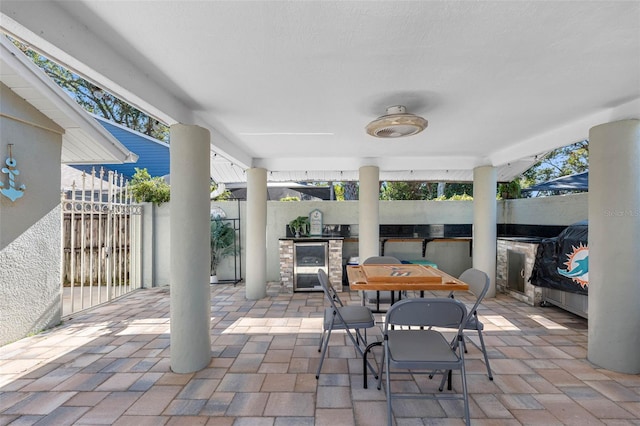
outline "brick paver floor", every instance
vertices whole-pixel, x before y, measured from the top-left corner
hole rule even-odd
[[[110,303],[72,316],[58,327],[0,348],[0,425],[249,425],[253,426],[316,425],[384,425],[386,421],[386,398],[370,376],[368,390],[362,387],[362,362],[343,333],[334,332],[319,381],[314,378],[319,359],[318,348],[324,302],[322,293],[284,293],[276,283],[268,285],[268,298],[256,301],[246,300],[243,284],[211,286],[211,363],[203,370],[189,374],[177,374],[170,371],[169,288],[139,290]],[[470,392],[471,422],[476,425],[640,425],[640,375],[626,375],[598,368],[587,360],[587,321],[561,309],[529,306],[504,295],[485,300],[479,313],[486,326],[485,335],[495,380],[489,382],[482,356],[475,344],[468,344],[467,373]],[[393,400],[396,425],[463,425],[460,401]],[[410,392],[436,393],[439,380],[420,376],[398,375],[392,385]],[[357,292],[342,293],[349,303],[360,304]],[[379,329],[368,336],[371,340],[379,338]],[[454,375],[453,386],[459,388],[459,378]],[[474,335],[469,334],[470,341],[478,343]]]

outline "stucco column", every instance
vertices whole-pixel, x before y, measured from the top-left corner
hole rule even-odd
[[[211,358],[210,321],[210,286],[209,282],[210,268],[210,154],[210,138],[209,131],[201,127],[190,125],[177,124],[171,126],[170,163],[171,189],[170,214],[170,288],[170,314],[171,346],[170,350],[171,368],[174,372],[185,373],[197,371],[207,366]]]
[[[589,250],[588,327],[588,359],[599,366],[610,370],[632,374],[640,374],[640,259],[638,254],[640,245],[640,120],[635,119],[608,123],[591,128],[589,135],[589,191],[588,208],[589,230],[588,240]]]
[[[246,293],[246,298],[252,301],[266,297],[266,235],[267,213],[267,171],[262,168],[247,169],[247,209],[246,216],[247,220],[246,231]]]
[[[359,258],[360,264],[369,257],[375,256],[379,255],[379,170],[378,166],[362,166],[359,170],[359,236]]]
[[[485,297],[495,297],[496,287],[495,277],[496,273],[497,238],[497,204],[496,200],[497,176],[496,169],[490,165],[474,168],[473,174],[474,178],[473,187],[473,237],[472,263],[474,268],[481,270],[488,274],[491,284]]]
[[[154,276],[156,269],[155,263],[157,259],[156,252],[155,209],[156,211],[156,204],[147,201],[143,206],[142,212],[143,216],[142,225],[142,275],[141,280],[143,288],[152,288],[155,284],[155,276]]]

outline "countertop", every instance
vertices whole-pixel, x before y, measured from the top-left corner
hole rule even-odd
[[[527,236],[500,236],[496,239],[501,240],[510,241],[524,243],[538,244],[544,239],[543,237]]]
[[[345,236],[335,235],[323,235],[321,236],[297,237],[282,237],[278,240],[291,240],[297,242],[318,242],[332,240],[344,240]]]

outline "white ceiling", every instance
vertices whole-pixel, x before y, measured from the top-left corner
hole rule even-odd
[[[25,1],[3,0],[0,4],[2,30],[24,40],[117,95],[170,124],[177,122],[202,125],[212,131],[212,149],[221,165],[233,163],[235,168],[265,167],[271,181],[356,179],[360,165],[379,165],[381,179],[472,180],[472,168],[484,165],[498,166],[498,180],[509,180],[527,168],[539,153],[587,138],[589,128],[603,122],[640,116],[640,2],[590,1],[355,1]],[[363,126],[397,103],[429,120],[429,128],[417,135],[400,139],[376,139],[366,134]]]

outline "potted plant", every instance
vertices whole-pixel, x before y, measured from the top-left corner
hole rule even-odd
[[[218,217],[211,221],[211,233],[210,237],[211,247],[211,283],[218,283],[217,273],[217,269],[221,261],[225,258],[236,254],[235,241],[235,231],[229,222],[227,222]]]
[[[310,222],[308,216],[299,216],[290,222],[289,223],[289,227],[292,234],[298,239],[301,235],[307,235],[309,232]]]
[[[503,199],[513,199],[520,198],[521,188],[519,180],[515,178],[515,180],[504,184],[500,184],[498,192],[500,193]]]

